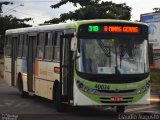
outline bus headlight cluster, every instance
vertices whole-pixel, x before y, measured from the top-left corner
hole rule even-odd
[[[96,90],[88,87],[83,84],[82,82],[78,81],[76,83],[78,88],[85,92],[93,94],[97,93],[96,92]]]
[[[146,85],[138,89],[137,90],[137,94],[140,94],[146,91],[147,91],[150,86],[150,85],[149,81]]]

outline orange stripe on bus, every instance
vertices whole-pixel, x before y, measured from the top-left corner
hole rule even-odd
[[[35,76],[38,76],[38,61],[36,59],[35,64]]]

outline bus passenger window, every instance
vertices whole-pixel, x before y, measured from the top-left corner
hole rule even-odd
[[[21,57],[22,55],[23,43],[23,41],[24,35],[20,35],[20,37],[18,45],[18,57]]]
[[[60,53],[60,37],[62,34],[62,32],[59,32],[55,33],[54,46],[53,50],[54,48],[53,52],[54,50],[54,60],[59,60],[60,58],[59,59]]]
[[[43,59],[44,55],[44,51],[45,39],[45,34],[44,33],[40,33],[37,41],[37,56],[36,54],[37,58],[42,59]]]
[[[27,36],[24,37],[23,48],[23,54],[22,52],[23,55],[21,56],[26,57],[27,55]]]
[[[11,36],[7,36],[6,38],[5,51],[5,55],[7,56],[11,56],[12,52],[11,53],[12,49],[11,51],[12,47],[11,46]]]
[[[50,32],[51,33],[46,33],[45,46],[45,59],[52,60],[53,56],[53,44],[52,33]]]
[[[53,42],[52,37],[52,33],[50,32],[45,34],[47,35],[46,36],[45,45],[52,45],[53,44],[52,40]]]

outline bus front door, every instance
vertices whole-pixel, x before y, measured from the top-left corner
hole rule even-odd
[[[11,72],[12,70],[11,75],[11,86],[16,86],[16,67],[17,61],[16,63],[17,59],[17,53],[18,39],[18,35],[14,35],[16,36],[12,36],[12,50],[11,59],[12,57],[11,62]]]
[[[36,46],[36,40],[37,38],[35,34],[32,34],[28,36],[28,47],[27,62],[27,82],[28,90],[29,92],[33,92],[34,90],[34,63],[36,48],[35,50]]]
[[[73,54],[70,48],[71,38],[69,37],[67,38],[66,36],[65,38],[61,37],[60,50],[60,69],[61,67],[60,72],[60,80],[62,87],[62,96],[64,96],[65,100],[68,102],[70,102],[70,100],[73,100],[73,67],[72,54]]]

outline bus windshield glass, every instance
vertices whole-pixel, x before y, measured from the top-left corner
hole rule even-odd
[[[80,49],[79,52],[80,52],[80,56],[77,60],[77,69],[79,72],[95,74],[141,74],[149,72],[148,54],[147,45],[147,40],[141,38],[133,37],[126,37],[122,38],[118,38],[98,39],[79,39],[80,46],[79,44]]]

